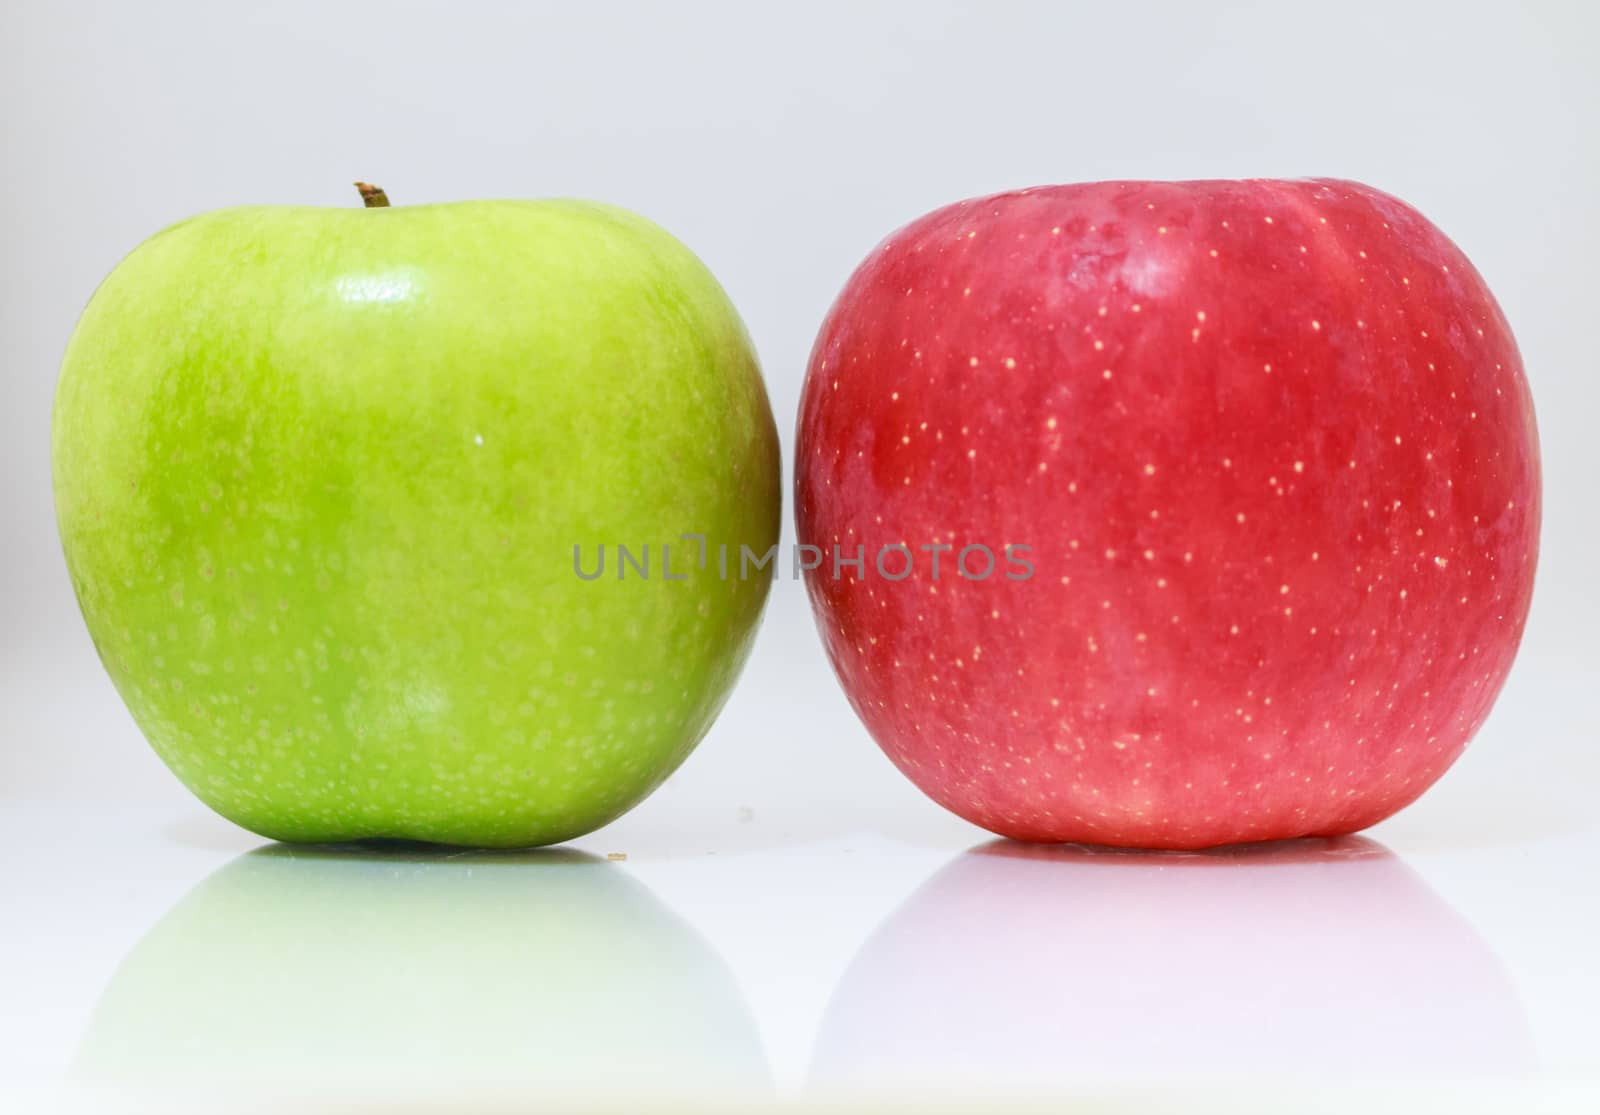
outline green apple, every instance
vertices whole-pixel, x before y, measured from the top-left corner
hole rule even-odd
[[[379,854],[275,845],[238,857],[197,885],[128,953],[100,997],[73,1062],[74,1075],[87,1082],[164,1090],[175,1083],[205,1093],[217,1084],[314,1089],[320,1100],[358,1090],[361,1110],[394,1110],[434,1084],[452,1088],[451,1110],[473,1110],[473,1090],[547,1100],[552,1111],[580,1097],[587,1112],[601,1099],[640,1099],[654,1110],[666,1097],[770,1093],[771,1083],[754,1019],[732,970],[697,931],[621,866],[563,849],[509,852],[430,850]]]
[[[104,666],[151,745],[184,783],[220,814],[274,840],[327,841],[388,837],[493,847],[556,843],[599,827],[639,802],[683,760],[711,724],[748,653],[770,578],[719,575],[700,544],[766,551],[779,536],[780,470],[776,430],[752,345],[724,291],[693,254],[653,223],[615,207],[582,201],[490,201],[393,207],[369,197],[367,208],[242,207],[181,221],[141,245],[106,278],[86,308],[66,351],[52,418],[53,477],[60,532],[73,587]],[[617,544],[654,551],[650,578],[616,562],[595,580],[576,575]]]

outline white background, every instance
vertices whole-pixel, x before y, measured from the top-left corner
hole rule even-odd
[[[762,1094],[816,1097],[844,1083],[828,1048],[857,1048],[870,1084],[892,1086],[897,1065],[926,1093],[948,1080],[1025,1093],[1155,1087],[1200,1071],[1181,1051],[1213,1029],[1242,1034],[1204,1063],[1242,1081],[1493,1076],[1559,1106],[1571,1086],[1600,1079],[1591,1007],[1600,997],[1594,794],[1599,779],[1595,478],[1595,260],[1600,250],[1600,17],[1592,4],[764,4],[10,3],[0,10],[5,159],[0,166],[0,523],[1,698],[0,841],[8,890],[0,936],[0,1082],[50,1089],[73,1062],[114,970],[195,884],[260,841],[208,816],[144,745],[96,663],[58,557],[49,493],[48,414],[57,363],[78,312],[101,276],[150,232],[194,212],[243,203],[355,204],[352,178],[380,181],[397,204],[496,196],[587,196],[639,209],[705,258],[740,308],[760,350],[786,451],[813,330],[849,271],[883,234],[936,205],[1012,186],[1116,177],[1341,176],[1405,197],[1453,236],[1487,278],[1517,332],[1537,403],[1547,480],[1542,561],[1524,650],[1496,712],[1462,762],[1416,806],[1370,833],[1398,859],[1349,873],[1256,863],[1200,906],[1202,925],[1149,915],[1152,950],[1193,954],[1193,964],[1160,964],[1070,912],[1052,885],[1014,887],[992,856],[955,860],[986,835],[940,812],[891,769],[853,718],[823,659],[799,584],[779,582],[748,672],[710,737],[656,796],[581,847],[630,859],[584,871],[627,871],[687,923],[698,948],[725,961],[766,1064]],[[292,1019],[270,1018],[249,1034],[286,1088],[310,1065]],[[1386,1064],[1353,1034],[1435,1034],[1457,1057]],[[1154,972],[1182,1019],[1139,1016],[1107,969]],[[1238,1012],[1263,993],[1323,1059],[1251,1034]],[[447,1038],[464,1020],[443,1015],[433,1065],[442,1089],[464,1088],[476,1069]],[[1462,966],[1453,996],[1394,991],[1440,956]],[[1272,984],[1249,926],[1262,925],[1306,966]],[[947,864],[962,908],[1002,911],[975,923],[946,918],[938,885],[894,911]],[[972,1036],[964,1057],[918,1040],[935,1005]],[[634,1012],[639,979],[597,974],[589,1005]],[[1064,1035],[1086,1027],[1151,1056],[1075,1057]],[[1361,932],[1414,900],[1425,913],[1391,927],[1396,946],[1368,957]],[[448,983],[453,973],[421,966],[373,992],[376,1013],[399,988]],[[916,991],[897,984],[873,956],[924,955]],[[1335,915],[1280,926],[1273,912],[1288,894]],[[1112,926],[1146,899],[1137,870],[1109,902]],[[235,924],[184,948],[225,950]],[[352,913],[312,903],[300,914],[313,921]],[[1331,967],[1345,975],[1330,988],[1301,977]],[[531,1013],[573,1010],[561,1000],[527,1004]],[[1503,1035],[1500,1058],[1471,1035]]]

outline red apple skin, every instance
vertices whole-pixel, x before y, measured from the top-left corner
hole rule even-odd
[[[1476,270],[1436,227],[1393,196],[1337,179],[1097,183],[1021,190],[943,207],[888,237],[854,273],[820,330],[803,388],[795,469],[799,539],[828,555],[806,582],[826,649],[851,703],[888,757],[932,799],[980,826],[1017,839],[1179,849],[1362,830],[1413,801],[1453,763],[1486,716],[1512,664],[1531,599],[1540,519],[1540,469],[1533,405],[1509,325]],[[997,570],[982,581],[956,575],[952,550],[933,579],[927,544],[987,545]],[[891,582],[872,567],[878,547],[900,543],[914,550],[913,575]],[[1031,578],[1007,580],[1003,546],[1030,546]],[[831,560],[835,545],[850,559],[865,545],[865,575]]]

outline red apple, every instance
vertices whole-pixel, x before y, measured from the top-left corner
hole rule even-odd
[[[1532,402],[1509,326],[1477,271],[1438,229],[1402,202],[1363,185],[1335,180],[1098,183],[1021,190],[940,208],[887,238],[855,272],[821,328],[803,389],[796,471],[799,540],[824,554],[807,584],[828,653],[853,706],[892,761],[937,802],[991,831],[1022,839],[1175,848],[1359,831],[1412,802],[1451,765],[1484,719],[1512,664],[1531,597],[1540,513],[1539,458]]]

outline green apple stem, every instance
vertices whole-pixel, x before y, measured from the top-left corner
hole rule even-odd
[[[357,181],[355,185],[358,190],[366,208],[373,208],[390,207],[390,202],[384,190],[380,187],[367,182]]]

